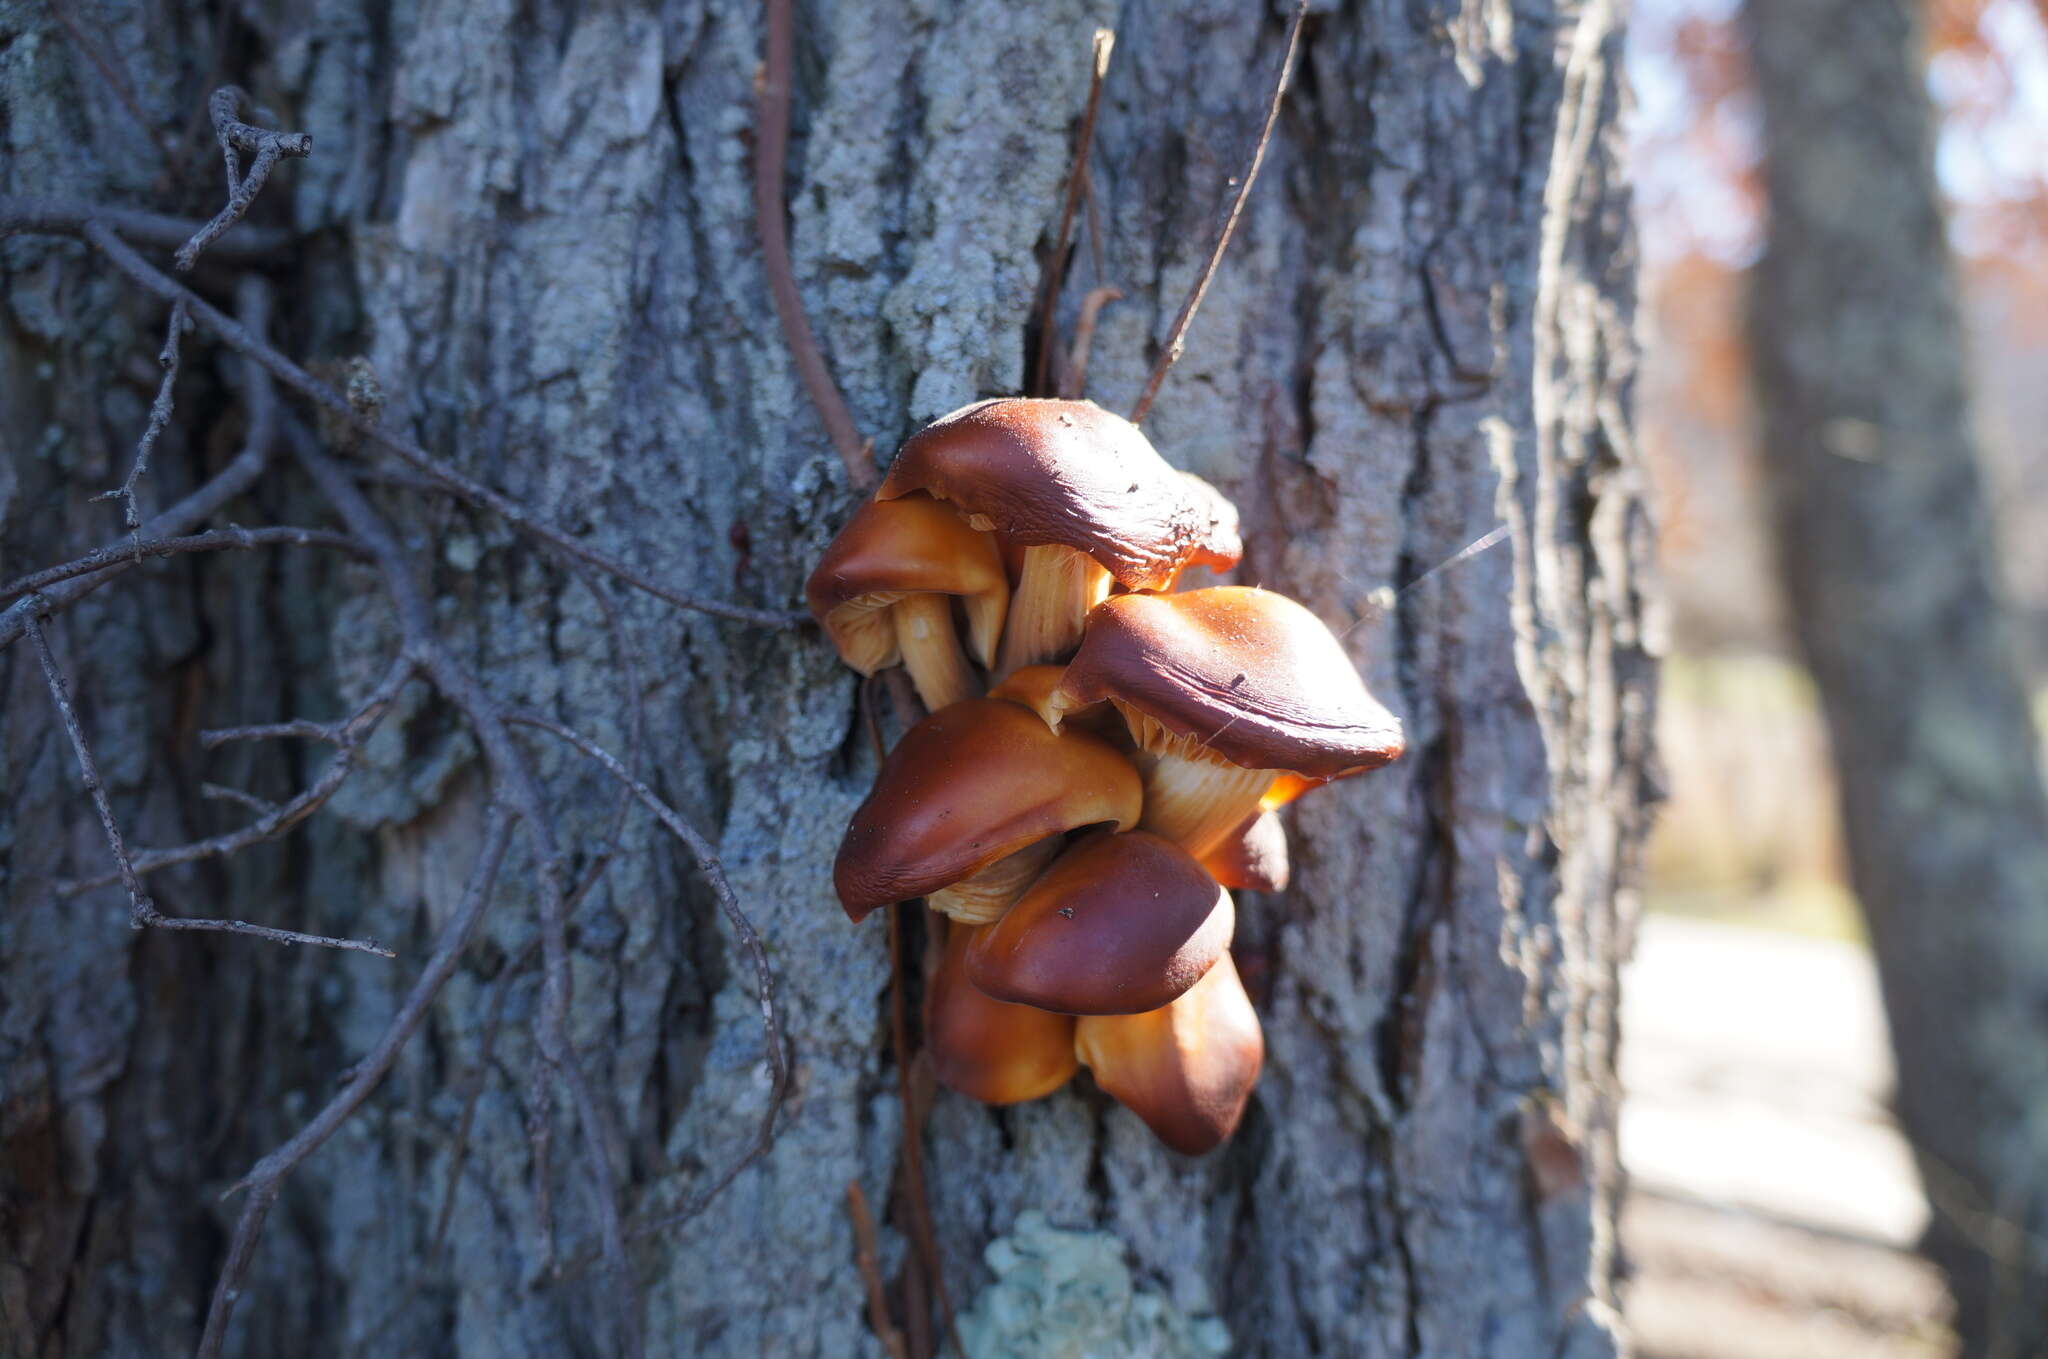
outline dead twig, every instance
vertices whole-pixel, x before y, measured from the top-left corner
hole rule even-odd
[[[19,234],[81,235],[86,224],[99,221],[135,244],[173,248],[190,238],[203,224],[150,211],[65,199],[32,199],[0,198],[0,239]],[[279,229],[246,225],[232,236],[215,243],[209,249],[212,257],[247,260],[275,254],[291,243],[291,233]]]
[[[363,556],[362,546],[346,535],[335,531],[285,526],[250,529],[230,527],[184,537],[161,539],[141,539],[131,544],[102,546],[76,559],[23,576],[0,586],[0,600],[10,600],[74,578],[106,570],[111,578],[139,564],[140,560],[225,550],[246,550],[274,546],[318,546]]]
[[[1089,173],[1088,164],[1101,94],[1115,40],[1114,31],[1098,27],[1093,36],[1090,86],[1069,173],[1065,196],[1049,262],[1037,365],[1039,391],[1050,394],[1056,386],[1051,366],[1055,349],[1056,317],[1071,227]]]
[[[901,911],[918,909],[914,902],[887,907],[888,943],[892,961],[891,1008],[891,1038],[901,1110],[903,1168],[911,1239],[939,1307],[943,1329],[958,1355],[966,1356],[958,1337],[931,1211],[923,1157],[924,1117],[913,1088],[905,987],[904,936]]]
[[[879,479],[845,401],[832,377],[803,307],[789,252],[783,184],[789,131],[794,39],[793,0],[767,0],[764,68],[758,78],[754,186],[757,226],[771,295],[799,376],[857,491],[869,491]]]
[[[1081,397],[1085,390],[1085,379],[1092,341],[1100,312],[1108,303],[1123,299],[1123,292],[1113,287],[1103,286],[1090,290],[1084,297],[1076,324],[1069,360],[1060,387],[1060,397],[1071,400]]]
[[[850,1180],[847,1185],[848,1209],[856,1240],[856,1263],[866,1288],[871,1328],[891,1359],[909,1359],[903,1335],[891,1321],[880,1267],[876,1228],[864,1194],[858,1182]]]
[[[175,252],[175,265],[182,273],[190,270],[207,246],[247,213],[279,159],[306,157],[313,147],[310,134],[272,131],[239,121],[237,115],[247,96],[238,86],[226,85],[215,91],[208,102],[209,114],[224,158],[228,193],[227,201],[214,218],[201,227]],[[253,157],[244,173],[239,157],[245,153]]]
[[[498,872],[509,843],[514,819],[495,803],[486,810],[483,842],[459,907],[442,930],[431,957],[370,1053],[358,1063],[346,1085],[292,1138],[265,1156],[227,1193],[248,1192],[232,1237],[226,1259],[214,1288],[197,1359],[218,1359],[267,1215],[277,1198],[286,1175],[322,1145],[355,1111],[380,1083],[444,986],[490,900]]]
[[[1166,337],[1165,345],[1129,418],[1134,425],[1140,423],[1149,411],[1166,374],[1182,353],[1186,331],[1201,303],[1221,261],[1261,168],[1292,73],[1301,34],[1308,10],[1307,0],[1299,0],[1290,26],[1281,69],[1248,168],[1237,184],[1237,191],[1206,262]]]
[[[180,368],[180,346],[183,333],[189,328],[187,299],[179,298],[172,303],[165,340],[157,359],[163,374],[130,469],[121,487],[91,497],[95,501],[120,498],[124,507],[124,523],[134,536],[139,558],[141,520],[137,507],[135,491],[141,477],[146,472],[154,445],[168,424],[174,408],[174,388]]]

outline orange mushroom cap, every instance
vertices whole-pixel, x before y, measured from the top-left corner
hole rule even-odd
[[[984,666],[992,662],[1010,591],[999,550],[988,535],[972,529],[956,510],[923,496],[863,503],[830,544],[805,583],[809,609],[848,665],[866,676],[897,661],[898,643],[888,608],[904,595],[926,593],[965,597],[971,646]]]
[[[1162,589],[1191,561],[1228,570],[1243,555],[1234,506],[1207,484],[1179,472],[1163,460],[1136,426],[1090,402],[1027,398],[1002,398],[971,404],[934,421],[905,442],[876,496],[885,501],[919,492],[950,502],[976,521],[1025,546],[1064,546],[1083,552],[1129,589]]]
[[[967,960],[968,977],[979,989],[998,999],[1071,1014],[1135,1014],[1163,1007],[1194,985],[1227,950],[1236,920],[1231,899],[1184,849],[1147,831],[1093,834],[1080,840],[1050,865],[997,923],[978,933]]]
[[[1188,1156],[1212,1150],[1234,1132],[1263,1065],[1263,1033],[1234,965],[1226,952],[1196,985],[1165,1008],[1139,1015],[1081,1017],[1076,1027],[1076,1050],[1102,1088],[1139,1116],[1165,1145]]]
[[[1172,595],[1128,594],[1107,599],[1090,613],[1082,647],[1069,663],[1052,701],[1054,708],[1071,708],[1110,699],[1128,714],[1135,712],[1215,758],[1246,769],[1289,771],[1319,782],[1387,764],[1404,751],[1400,722],[1368,692],[1338,640],[1310,611],[1281,595],[1252,587],[1223,586]]]
[[[1128,830],[1141,813],[1142,784],[1132,765],[1109,744],[1080,732],[1055,732],[1030,711],[1014,703],[981,698],[951,705],[912,727],[885,760],[872,791],[851,820],[834,865],[835,886],[849,917],[858,922],[874,907],[922,896],[950,885],[1041,839],[1104,822]]]
[[[1223,886],[1230,889],[1276,892],[1285,890],[1291,876],[1291,866],[1285,830],[1275,812],[1266,811],[1254,816],[1201,858],[1202,867]]]
[[[943,1085],[988,1104],[1009,1104],[1037,1098],[1054,1092],[1072,1076],[1078,1064],[1074,1017],[998,1001],[977,990],[965,975],[965,958],[975,939],[987,929],[952,927],[940,965],[927,992],[924,1011],[925,1040],[935,1076]]]

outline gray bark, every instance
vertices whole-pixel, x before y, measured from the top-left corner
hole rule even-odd
[[[1919,67],[1918,5],[1856,0],[1786,0],[1747,7],[1767,137],[1772,233],[1751,285],[1750,329],[1769,490],[1795,631],[1816,677],[1833,744],[1851,872],[1877,954],[1899,1069],[1899,1107],[1936,1214],[1927,1245],[1951,1277],[1967,1352],[2022,1356],[2048,1348],[2048,1120],[2048,1060],[2038,1036],[2048,998],[2048,812],[2011,621],[2001,600],[1990,523],[1969,423],[1962,336],[1933,172],[1931,120]]]
[[[1147,429],[1172,462],[1212,479],[1243,507],[1250,553],[1238,578],[1291,592],[1329,621],[1410,731],[1406,760],[1298,803],[1292,890],[1242,904],[1238,955],[1266,1025],[1270,1059],[1243,1130],[1208,1159],[1176,1158],[1088,1083],[1006,1112],[940,1094],[927,1130],[932,1192],[952,1296],[964,1307],[991,1279],[978,1253],[1026,1210],[1115,1234],[1139,1277],[1188,1314],[1220,1314],[1242,1355],[1610,1355],[1616,929],[1642,825],[1651,682],[1638,623],[1646,532],[1626,426],[1632,255],[1617,161],[1617,13],[1607,2],[1355,0],[1313,17],[1295,90],[1246,220]],[[852,497],[776,331],[751,227],[748,131],[761,38],[757,6],[724,0],[639,9],[496,0],[251,6],[100,0],[89,26],[158,128],[175,136],[211,81],[235,78],[316,148],[278,170],[254,218],[300,234],[277,277],[282,348],[327,364],[367,357],[393,424],[471,474],[681,588],[759,606],[788,606]],[[411,697],[336,805],[280,846],[155,877],[165,906],[385,939],[398,961],[129,929],[118,888],[59,900],[52,881],[100,869],[107,853],[25,648],[1,654],[0,1349],[26,1355],[161,1354],[193,1344],[229,1219],[217,1193],[298,1126],[379,1031],[459,893],[479,836],[483,778],[470,740],[436,704]],[[1281,16],[1228,0],[1132,5],[818,1],[800,10],[791,229],[804,296],[859,425],[885,452],[924,419],[1022,381],[1030,307],[1085,85],[1090,29],[1119,30],[1094,163],[1115,305],[1097,333],[1090,395],[1126,409],[1195,270],[1280,58]],[[849,678],[812,634],[753,630],[614,591],[648,671],[647,765],[663,793],[713,834],[775,963],[797,1077],[771,1153],[700,1216],[635,1256],[652,1354],[872,1355],[843,1186],[884,1203],[898,1135],[880,924],[850,929],[830,895],[829,857],[872,772]],[[528,1142],[533,910],[514,865],[466,963],[376,1099],[291,1179],[248,1279],[232,1353],[606,1354],[617,1332],[599,1279],[545,1277]],[[195,727],[342,712],[380,673],[395,632],[369,573],[324,554],[177,559],[96,594],[54,626],[130,838],[171,844],[246,815],[192,796],[202,778],[283,796],[321,763],[295,747],[196,752]],[[577,917],[572,1037],[617,1117],[636,1212],[678,1203],[745,1144],[768,1091],[750,976],[689,863],[636,816],[617,864]],[[119,527],[87,494],[119,480],[147,403],[163,316],[73,242],[6,241],[0,572],[71,556]],[[502,524],[406,486],[375,489],[442,604],[440,621],[498,692],[623,746],[618,668],[590,591]],[[0,0],[5,189],[211,214],[222,186],[205,138],[172,169],[41,5]],[[236,364],[197,338],[149,493],[160,504],[234,451]],[[612,794],[571,756],[536,743],[538,765],[579,844],[602,837]],[[553,1201],[564,1255],[593,1240],[576,1125],[555,1101]],[[326,523],[304,481],[279,468],[222,519]],[[466,1087],[484,1081],[444,1253],[428,1253]],[[506,1016],[487,1070],[478,1054],[500,988]],[[1504,520],[1508,544],[1445,565]]]

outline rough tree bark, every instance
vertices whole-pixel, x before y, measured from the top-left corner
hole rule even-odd
[[[1613,967],[1645,800],[1650,674],[1638,625],[1646,529],[1626,426],[1632,253],[1617,157],[1617,6],[1524,0],[1355,0],[1318,7],[1264,181],[1147,429],[1172,461],[1211,478],[1243,506],[1250,552],[1240,577],[1298,595],[1335,627],[1411,733],[1408,759],[1298,804],[1295,887],[1241,910],[1240,954],[1267,1027],[1270,1061],[1244,1130],[1212,1158],[1177,1159],[1087,1084],[1004,1113],[941,1095],[926,1142],[951,1294],[964,1307],[989,1279],[978,1252],[1026,1209],[1116,1234],[1140,1275],[1186,1313],[1221,1315],[1242,1355],[1593,1355],[1611,1354]],[[749,137],[761,15],[739,0],[585,7],[549,0],[85,3],[72,33],[35,0],[0,0],[3,189],[211,215],[219,161],[192,110],[224,79],[315,140],[312,157],[280,166],[252,218],[294,233],[273,262],[282,349],[380,386],[386,423],[606,549],[701,595],[786,608],[851,497],[774,324],[751,223]],[[483,827],[477,752],[443,710],[409,695],[333,808],[280,845],[153,878],[168,907],[383,938],[398,960],[130,930],[118,887],[62,899],[52,884],[103,868],[107,851],[27,649],[1,655],[0,1349],[23,1355],[158,1355],[193,1344],[233,1209],[218,1193],[303,1121],[378,1032],[454,904]],[[801,9],[790,218],[802,292],[858,423],[884,454],[923,419],[1023,380],[1032,305],[1098,23],[1119,30],[1094,160],[1107,278],[1126,292],[1097,331],[1090,394],[1127,409],[1199,261],[1279,60],[1284,15],[1234,0],[1131,4],[815,0]],[[879,1354],[866,1327],[843,1186],[884,1204],[898,1137],[881,925],[849,929],[829,895],[828,859],[872,772],[850,680],[811,634],[752,629],[612,591],[648,671],[648,766],[667,797],[709,828],[772,953],[797,1076],[771,1154],[697,1218],[635,1256],[652,1354]],[[529,1142],[533,912],[514,875],[429,1022],[373,1101],[290,1180],[245,1288],[231,1353],[545,1355],[611,1352],[618,1322],[594,1276],[547,1276]],[[396,634],[365,567],[290,550],[174,560],[100,592],[52,625],[131,840],[171,844],[249,814],[193,795],[202,779],[284,796],[320,757],[278,745],[198,752],[196,727],[342,712],[376,680]],[[744,1144],[768,1094],[751,980],[697,875],[639,818],[614,869],[577,916],[572,1036],[616,1116],[634,1211],[677,1204]],[[86,496],[119,480],[151,395],[163,312],[75,242],[23,235],[2,244],[0,574],[58,561],[119,532],[118,511]],[[502,694],[624,744],[616,662],[590,589],[497,521],[390,478],[372,485],[471,660]],[[232,455],[243,428],[238,361],[197,335],[145,496],[160,504]],[[551,1214],[565,1258],[593,1239],[577,1126],[556,1100]],[[611,792],[561,749],[532,747],[582,844],[602,838]],[[220,520],[318,522],[308,484],[280,465]],[[443,1250],[432,1250],[467,1090],[481,1082]],[[226,299],[230,265],[208,263],[197,286]],[[1095,281],[1081,249],[1062,315]],[[1505,522],[1505,544],[1457,557]]]
[[[1750,327],[1759,417],[1779,551],[1798,638],[1814,671],[1831,735],[1853,882],[1873,938],[1898,1062],[1900,1111],[1935,1212],[1927,1246],[1951,1278],[1967,1353],[2016,1356],[2048,1350],[2048,1058],[2038,1038],[2048,998],[2048,809],[2014,635],[2000,594],[1990,523],[1968,417],[1964,346],[1933,170],[1932,121],[1920,73],[1919,6],[1898,0],[1783,0],[1746,7],[1767,138],[1771,239],[1750,284]]]

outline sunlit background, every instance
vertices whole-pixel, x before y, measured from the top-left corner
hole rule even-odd
[[[1623,1155],[1635,1182],[1623,1229],[1633,1277],[1625,1306],[1648,1359],[1950,1355],[1940,1279],[1909,1252],[1926,1218],[1925,1193],[1888,1111],[1891,1072],[1875,977],[1844,875],[1823,731],[1809,683],[1787,642],[1769,549],[1749,417],[1740,294],[1766,225],[1758,181],[1758,124],[1733,0],[1635,0],[1629,60],[1637,101],[1633,137],[1643,250],[1640,426],[1658,502],[1668,649],[1660,734],[1670,796],[1652,846],[1648,906],[1630,971],[1625,1021]],[[2023,617],[2037,694],[2048,700],[2048,219],[2048,0],[1930,0],[1926,82],[1941,118],[1937,162],[1962,291],[1979,436],[1999,522],[2010,597]]]

